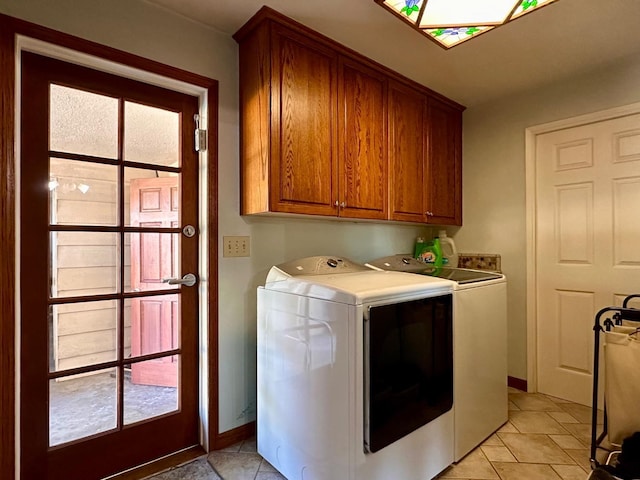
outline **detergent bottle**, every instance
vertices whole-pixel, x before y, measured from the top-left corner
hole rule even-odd
[[[422,237],[417,238],[415,252],[415,258],[423,262],[437,267],[441,267],[443,263],[443,257],[439,237],[427,242],[426,243]]]
[[[458,267],[458,260],[459,256],[453,239],[447,236],[446,230],[440,230],[438,237],[439,240],[443,258],[447,266],[455,268]]]

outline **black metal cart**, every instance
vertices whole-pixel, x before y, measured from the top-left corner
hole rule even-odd
[[[629,302],[635,298],[640,298],[640,294],[626,296],[621,307],[613,306],[602,308],[595,316],[594,333],[594,360],[593,383],[591,439],[590,461],[592,469],[598,468],[600,464],[596,457],[596,450],[600,448],[610,452],[607,463],[616,456],[612,449],[602,447],[601,443],[609,433],[608,408],[606,398],[604,408],[603,430],[599,436],[597,431],[599,374],[600,362],[600,333],[619,330],[625,325],[633,330],[640,331],[640,309],[629,308]],[[627,366],[637,370],[640,366],[640,357],[637,364]],[[605,320],[601,323],[603,316]],[[640,398],[637,403],[640,404]]]

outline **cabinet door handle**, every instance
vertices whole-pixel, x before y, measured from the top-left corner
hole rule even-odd
[[[424,214],[426,214],[426,216],[433,216],[433,212],[428,211]]]
[[[336,206],[334,207],[339,207],[339,203],[337,199],[334,204]]]
[[[340,203],[340,207],[344,209],[346,206],[346,201],[345,203],[344,201]]]

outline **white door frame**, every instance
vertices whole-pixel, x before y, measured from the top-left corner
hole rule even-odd
[[[575,127],[640,113],[640,102],[628,105],[622,106],[569,118],[530,127],[525,129],[525,172],[526,182],[525,191],[526,213],[526,256],[527,278],[526,297],[527,305],[526,309],[527,327],[527,388],[529,392],[537,392],[538,388],[537,369],[537,275],[536,266],[537,262],[536,253],[536,208],[537,204],[536,191],[536,136],[562,129]]]

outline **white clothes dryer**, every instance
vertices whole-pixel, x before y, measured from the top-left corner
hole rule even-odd
[[[258,288],[258,324],[257,451],[289,480],[423,480],[433,478],[453,462],[453,374],[452,285],[450,281],[398,272],[375,271],[343,258],[311,257],[272,267],[263,286]]]
[[[393,271],[409,272],[423,276],[447,279],[453,282],[454,294],[454,400],[455,407],[454,424],[454,461],[458,461],[480,444],[508,420],[507,359],[507,316],[506,277],[498,273],[468,269],[428,266],[407,254],[379,258],[366,264],[372,268]]]

